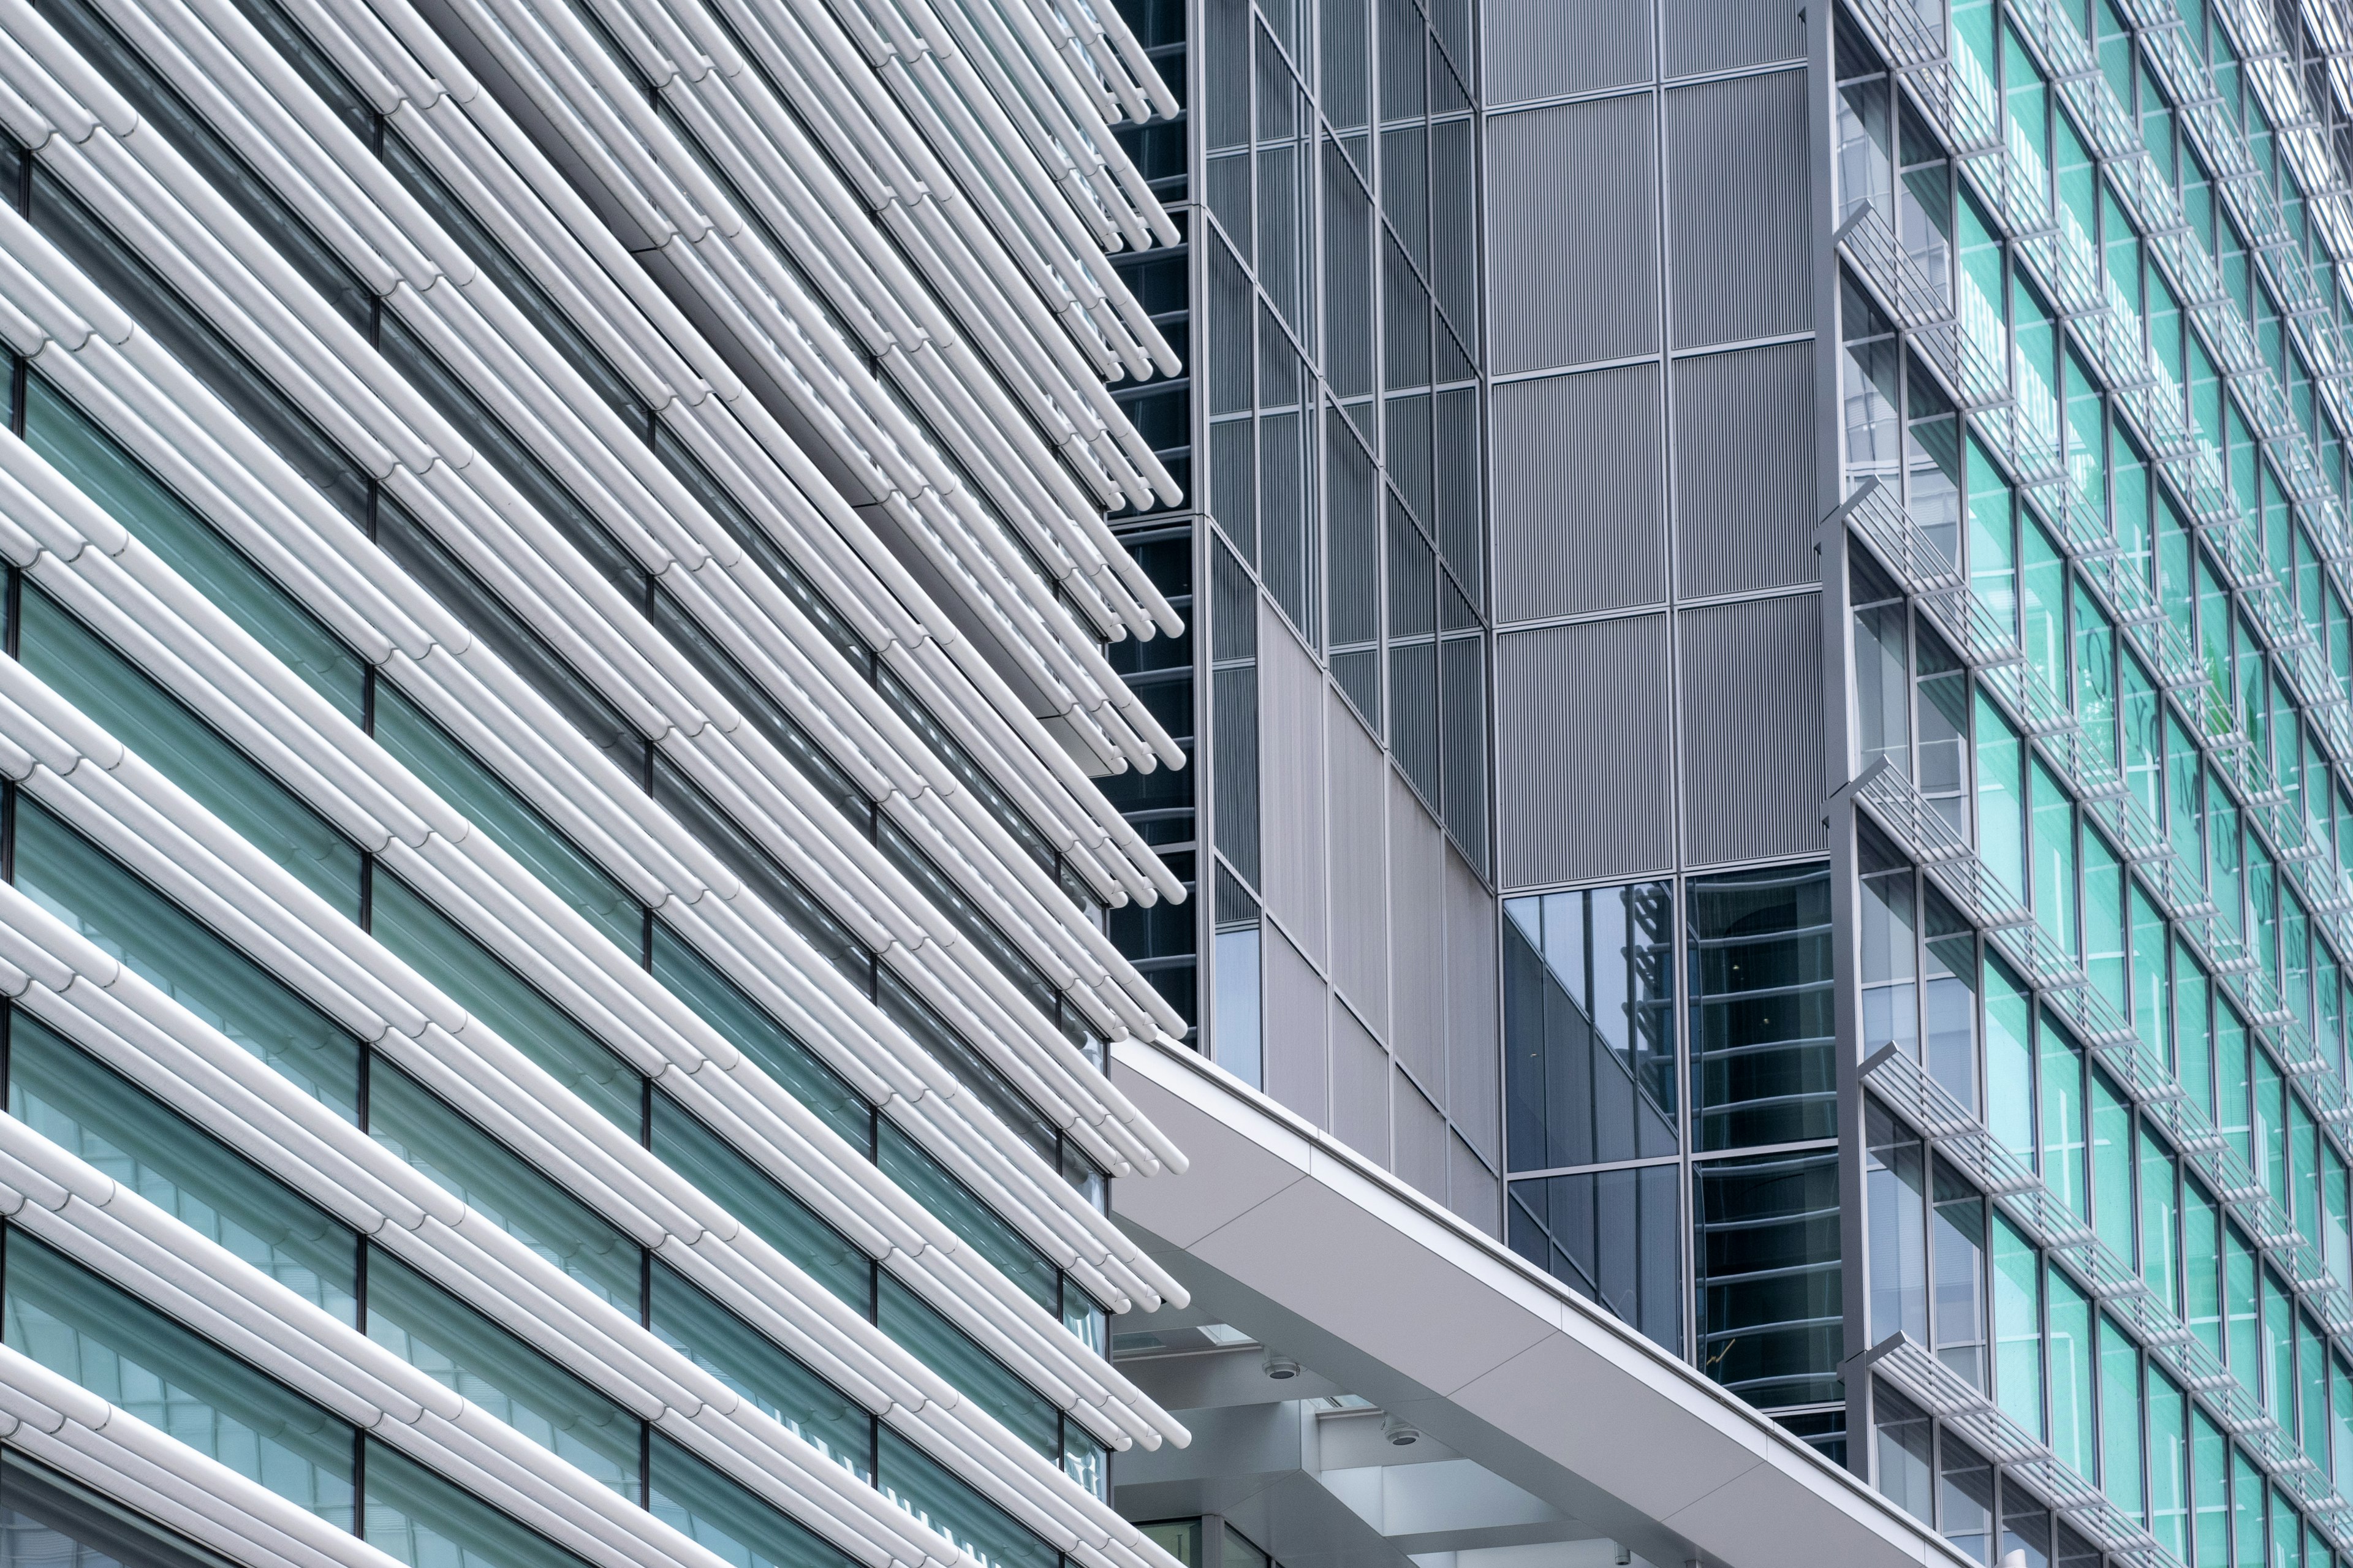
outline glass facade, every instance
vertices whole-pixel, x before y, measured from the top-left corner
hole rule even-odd
[[[1831,29],[1843,555],[1850,777],[1854,973],[1857,1164],[1846,1180],[1863,1276],[1848,1294],[1849,1418],[1873,1434],[1856,1467],[1974,1561],[2324,1564],[2345,1547],[2348,1352],[2344,960],[2348,943],[2345,413],[2348,231],[2338,142],[2347,111],[2319,66],[2310,9],[1985,2],[1841,6]]]

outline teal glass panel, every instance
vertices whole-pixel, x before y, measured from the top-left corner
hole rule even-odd
[[[2105,1073],[2094,1068],[2091,1074],[2091,1101],[2093,1214],[2098,1237],[2123,1258],[2130,1260],[2137,1258],[2135,1177],[2137,1154],[2133,1145],[2135,1119],[2130,1101],[2117,1090]]]
[[[2251,1076],[2252,1047],[2245,1026],[2235,1007],[2225,1001],[2218,989],[2215,998],[2215,1049],[2218,1089],[2217,1129],[2252,1173],[2259,1171],[2254,1134],[2253,1085]]]
[[[2079,356],[2070,353],[2065,356],[2066,386],[2065,407],[2068,481],[2075,502],[2088,509],[2091,517],[2105,517],[2107,512],[2107,459],[2104,401],[2100,387]]]
[[[2023,751],[2018,735],[1989,700],[1981,693],[1977,698],[1977,809],[1979,858],[2004,887],[2021,896],[2026,891],[2024,825],[2026,810],[2022,767]]]
[[[653,1332],[742,1396],[864,1480],[871,1480],[872,1419],[870,1413],[659,1259],[650,1268],[649,1323]]]
[[[732,1568],[855,1568],[855,1560],[667,1436],[653,1435],[649,1458],[649,1506],[655,1517],[697,1542]]]
[[[870,1103],[659,919],[652,925],[652,973],[667,987],[784,1088],[857,1149],[871,1152],[872,1114]]]
[[[2236,1568],[2268,1568],[2265,1549],[2265,1489],[2261,1473],[2244,1450],[2233,1447],[2231,1455],[2233,1506],[2233,1562]]]
[[[2321,1194],[2323,1257],[2330,1272],[2340,1284],[2353,1290],[2353,1228],[2348,1227],[2348,1176],[2347,1163],[2326,1139],[2321,1143]]]
[[[266,857],[287,869],[346,917],[358,918],[361,850],[277,780],[37,587],[27,582],[21,590],[19,658],[30,671],[172,781]]]
[[[2182,1563],[2190,1561],[2189,1463],[2187,1395],[2162,1369],[2151,1364],[2147,1371],[2147,1435],[2148,1524],[2160,1547]]]
[[[868,1254],[839,1233],[761,1169],[664,1094],[654,1095],[650,1145],[658,1157],[718,1203],[737,1220],[863,1316],[871,1305],[873,1274]]]
[[[2267,1052],[2258,1047],[2251,1050],[2251,1128],[2258,1160],[2258,1172],[2268,1193],[2284,1213],[2290,1212],[2291,1196],[2288,1190],[2287,1131],[2284,1114],[2282,1079]]]
[[[2004,1216],[1996,1215],[1994,1226],[1993,1314],[1996,1341],[1996,1396],[2000,1408],[2030,1434],[2041,1440],[2045,1433],[2042,1390],[2042,1331],[2039,1258],[2034,1247]]]
[[[2120,660],[2122,769],[2126,786],[2153,822],[2162,810],[2165,705],[2154,683],[2137,657],[2127,655]]]
[[[2117,689],[2115,634],[2112,625],[2080,583],[2074,590],[2072,607],[2075,679],[2073,694],[2077,714],[2097,754],[2104,758],[2116,757]]]
[[[522,798],[387,681],[376,689],[374,735],[390,753],[517,860],[561,900],[579,911],[636,962],[643,947],[643,907]]]
[[[364,664],[343,642],[36,373],[26,378],[24,439],[39,454],[189,583],[356,724],[363,715]]]
[[[988,1568],[1059,1568],[1059,1554],[1027,1531],[992,1502],[887,1426],[879,1432],[880,1485],[885,1496],[931,1531],[971,1553]]]
[[[2327,1358],[2325,1340],[2309,1319],[2299,1313],[2295,1320],[2300,1447],[2324,1475],[2329,1460]]]
[[[1972,436],[1968,447],[1968,565],[1971,586],[2004,630],[2015,632],[2019,601],[2013,493],[1989,456]],[[1993,249],[1992,330],[1999,337],[2001,321],[1999,247]],[[1974,290],[1968,265],[1970,253],[1965,243],[1963,301],[1966,314]]]
[[[2174,1156],[2150,1125],[2143,1121],[2139,1130],[2140,1270],[2159,1300],[2178,1317],[2184,1311],[2179,1265],[2180,1216],[2177,1191],[2178,1172]]]
[[[2196,1568],[2229,1568],[2231,1545],[2228,1439],[2202,1408],[2193,1411],[2192,1497]]]
[[[2172,1062],[2175,1058],[2169,1022],[2169,988],[2167,966],[2168,931],[2163,914],[2136,883],[2130,892],[2131,944],[2133,958],[2132,1020],[2137,1033],[2159,1061]],[[2086,842],[2096,840],[2096,834],[2086,832]]]
[[[2215,1049],[2210,1009],[2210,982],[2187,946],[2177,938],[2173,942],[2174,979],[2176,987],[2175,1030],[2177,1044],[2176,1074],[2188,1098],[2210,1121],[2216,1118]]]
[[[2222,1257],[2223,1304],[2227,1331],[2228,1363],[2231,1370],[2250,1394],[2261,1399],[2264,1379],[2255,1255],[2233,1224],[2224,1226],[2225,1248]]]
[[[2322,1248],[2317,1127],[2299,1098],[2291,1091],[2285,1097],[2287,1117],[2286,1138],[2289,1158],[2289,1185],[2293,1199],[2292,1215],[2297,1230],[2317,1252]]]
[[[344,1322],[355,1321],[357,1237],[311,1203],[19,1008],[7,1018],[7,1111],[42,1135]]]
[[[634,1316],[638,1310],[639,1251],[627,1237],[462,1115],[379,1056],[370,1066],[370,1133],[424,1174],[609,1302]]]
[[[2077,920],[2077,858],[2073,802],[2039,758],[2031,764],[2033,896],[2037,921],[2063,952],[2072,958],[2081,953]]]
[[[2206,1348],[2219,1358],[2224,1355],[2221,1236],[2222,1223],[2219,1205],[2198,1181],[2185,1179],[2182,1185],[2183,1206],[2184,1316],[2186,1323]]]
[[[2171,500],[2160,493],[2158,510],[2158,556],[2159,602],[2167,618],[2189,643],[2195,643],[2195,588],[2191,565],[2192,554],[2189,530]],[[2153,338],[2156,324],[2152,319]]]
[[[878,1163],[885,1174],[1006,1275],[1013,1284],[1050,1313],[1060,1311],[1060,1279],[1054,1266],[1017,1230],[995,1213],[892,1123],[884,1120],[879,1126]]]
[[[2098,1321],[2100,1452],[2099,1480],[2107,1497],[2129,1515],[2145,1519],[2147,1496],[2144,1483],[2144,1419],[2141,1358],[2138,1349],[2115,1321],[2102,1314]]]
[[[2091,1209],[2087,1163],[2088,1123],[2083,1055],[2070,1036],[2047,1009],[2042,1015],[2038,1040],[2041,1095],[2041,1168],[2045,1186],[2081,1218],[2090,1219]]]
[[[379,1248],[371,1247],[367,1262],[367,1337],[605,1486],[635,1502],[638,1493],[640,1423],[632,1415],[504,1329]]]
[[[2263,1391],[2265,1404],[2293,1443],[2297,1429],[2295,1411],[2298,1385],[2294,1333],[2294,1314],[2290,1298],[2276,1278],[2267,1269],[2260,1270],[2263,1351],[2268,1374]]]
[[[5,1341],[11,1348],[297,1506],[348,1531],[353,1524],[353,1427],[14,1226],[6,1234]]]
[[[1999,1143],[2031,1163],[2037,1159],[2034,1089],[2035,1078],[2030,998],[2000,959],[1989,954],[1984,964],[1984,1009],[1988,1102],[1991,1131]]]
[[[20,890],[207,1024],[349,1120],[357,1117],[360,1045],[233,947],[37,804],[20,795],[16,803],[15,879]]]
[[[2202,800],[2200,757],[2191,733],[2169,713],[2165,719],[2167,785],[2165,809],[2169,841],[2189,875],[2202,884],[2205,875],[2205,816]]]
[[[2046,1279],[2049,1328],[2048,1360],[2051,1416],[2049,1445],[2061,1460],[2082,1475],[2097,1474],[2094,1416],[2095,1385],[2097,1367],[2093,1309],[2088,1296],[2060,1270],[2050,1268]]]
[[[1060,1457],[1059,1410],[894,1278],[884,1274],[880,1280],[876,1321],[888,1335],[947,1381],[964,1396],[1002,1422],[1015,1436],[1051,1459]]]
[[[2231,931],[2245,934],[2245,880],[2237,808],[2211,780],[2207,794],[2209,811],[2208,851],[2210,894],[2219,911],[2218,917]]]
[[[489,1504],[373,1436],[364,1445],[365,1542],[409,1568],[586,1568],[581,1560]]]
[[[635,1134],[642,1116],[642,1078],[602,1043],[417,892],[380,868],[373,878],[371,931],[375,937],[511,1045],[617,1126]]]
[[[2206,728],[2209,734],[2224,733],[2235,727],[2236,700],[2232,677],[2232,621],[2229,595],[2211,564],[2201,553],[2197,561],[2199,649],[2205,673]]]
[[[2120,1014],[2132,1009],[2137,988],[2130,981],[2139,979],[2144,970],[2136,966],[2128,981],[2125,872],[2103,837],[2087,827],[2082,837],[2084,858],[2083,921],[2084,942],[2084,967],[2093,985]],[[2161,948],[2154,972],[2161,978],[2163,971]]]
[[[2065,561],[2039,522],[2028,514],[2021,522],[2022,562],[2021,645],[2031,668],[2042,679],[2048,693],[2065,704],[2070,689],[2066,614],[2067,581]],[[2047,326],[2020,328],[2021,366],[2026,363],[2027,343],[2050,330]]]
[[[2353,1480],[2353,1372],[2349,1372],[2342,1360],[2333,1354],[2328,1358],[2329,1402],[2330,1414],[2327,1471],[2341,1489],[2348,1480]]]

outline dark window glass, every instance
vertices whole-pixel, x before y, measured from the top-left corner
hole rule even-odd
[[[1760,1406],[1827,1403],[1843,1396],[1837,1368],[1842,1354],[1838,1158],[1835,1151],[1719,1161],[1696,1168],[1694,1205],[1699,1363],[1706,1374]]]
[[[1688,889],[1691,1040],[1698,1148],[1708,1151],[1832,1137],[1836,1107],[1829,875],[1823,867],[1804,867],[1694,879]]]

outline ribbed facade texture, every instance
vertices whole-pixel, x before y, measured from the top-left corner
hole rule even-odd
[[[1183,899],[1179,878],[1105,796],[1102,781],[1181,768],[1187,739],[1113,670],[1124,646],[1183,647],[1184,616],[1104,520],[1177,504],[1185,489],[1110,388],[1177,376],[1183,355],[1110,256],[1166,250],[1180,234],[1117,138],[1181,106],[1120,17],[1062,0],[816,4],[13,0],[0,28],[0,332],[9,357],[0,497],[5,616],[0,673],[0,1552],[10,1563],[810,1565],[1166,1566],[1169,1558],[1109,1506],[1111,1455],[1186,1437],[1109,1360],[1108,1318],[1186,1295],[1108,1216],[1108,1182],[1186,1163],[1105,1076],[1110,1041],[1181,1042],[1188,1022],[1105,934],[1105,913]]]

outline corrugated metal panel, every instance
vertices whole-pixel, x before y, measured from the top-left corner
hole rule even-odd
[[[1413,1187],[1442,1204],[1447,1196],[1449,1136],[1444,1117],[1420,1092],[1402,1070],[1395,1073],[1390,1095],[1396,1173]]]
[[[1658,366],[1652,363],[1496,386],[1491,395],[1493,437],[1493,525],[1496,555],[1495,616],[1500,623],[1664,602],[1667,584],[1662,413]]]
[[[1501,1113],[1495,898],[1459,855],[1448,853],[1445,865],[1448,1012],[1448,1076],[1444,1086],[1431,1085],[1432,1093],[1443,1095],[1445,1110],[1476,1148],[1497,1160]]]
[[[1331,1092],[1333,1113],[1331,1130],[1342,1142],[1386,1168],[1391,1165],[1388,1082],[1390,1070],[1388,1056],[1348,1009],[1335,997],[1331,1005]]]
[[[1802,7],[1791,0],[1662,0],[1662,32],[1668,76],[1684,76],[1803,58],[1804,50]]]
[[[1262,605],[1260,635],[1262,890],[1269,909],[1284,921],[1304,951],[1320,963],[1325,952],[1324,824],[1329,808],[1324,766],[1324,683],[1320,667],[1303,648],[1271,605]]]
[[[1648,615],[1499,636],[1497,647],[1497,734],[1503,884],[1513,888],[1667,869],[1674,852],[1666,616]]]
[[[1389,773],[1388,854],[1393,1005],[1388,1040],[1400,1059],[1425,1082],[1439,1082],[1443,1069],[1445,1020],[1443,834],[1399,775]]]
[[[1750,339],[1806,329],[1811,323],[1805,72],[1789,71],[1703,84],[1664,94],[1674,343],[1681,348]]]
[[[1485,0],[1482,9],[1487,52],[1484,100],[1493,106],[1588,91],[1647,79],[1651,74],[1651,5],[1622,0]]]
[[[1448,1203],[1451,1211],[1489,1236],[1501,1237],[1502,1196],[1500,1181],[1458,1137],[1450,1142],[1450,1188]]]
[[[1820,575],[1815,553],[1813,343],[1799,342],[1674,361],[1675,413],[1676,535],[1682,592],[1694,597],[1810,583]]]
[[[1655,351],[1659,344],[1657,195],[1651,96],[1639,95],[1490,118],[1488,135],[1488,208],[1492,368],[1496,374],[1563,367]]]
[[[1330,772],[1328,825],[1331,883],[1334,984],[1380,1036],[1388,1034],[1388,903],[1385,812],[1387,768],[1382,753],[1336,692],[1325,700]]]
[[[1820,603],[1812,594],[1691,610],[1679,615],[1683,658],[1687,860],[1693,865],[1820,851],[1826,844],[1820,806],[1825,795],[1820,679]]]
[[[1321,977],[1271,922],[1262,924],[1262,1067],[1264,1090],[1275,1100],[1327,1131],[1333,1127],[1329,1102],[1325,1023],[1328,992]]]

